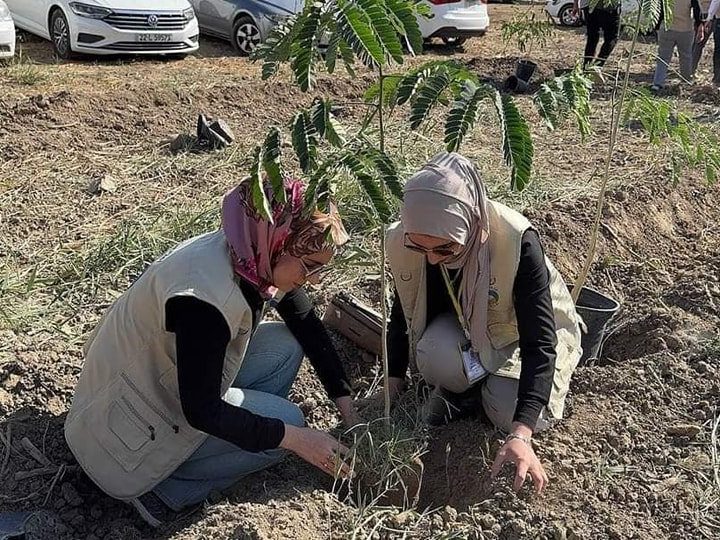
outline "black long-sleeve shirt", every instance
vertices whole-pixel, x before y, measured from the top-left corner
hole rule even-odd
[[[542,408],[547,405],[552,387],[556,355],[556,331],[550,287],[550,278],[538,234],[532,229],[523,234],[519,265],[513,288],[514,304],[518,327],[521,367],[518,396],[514,419],[534,429]],[[405,377],[409,360],[409,345],[406,322],[401,305],[396,295],[392,307],[388,331],[389,363],[389,374],[393,377]],[[429,325],[441,313],[454,313],[451,301],[438,266],[427,264],[427,321]]]
[[[240,407],[233,406],[222,399],[221,386],[226,349],[231,337],[231,332],[224,318],[217,308],[196,298],[180,296],[172,298],[166,303],[166,329],[176,335],[177,364],[179,394],[183,412],[189,424],[196,429],[233,443],[246,451],[257,452],[278,447],[285,433],[283,422],[277,419],[260,416]],[[314,367],[328,395],[333,399],[350,394],[350,388],[339,358],[322,323],[318,317],[310,300],[304,290],[297,289],[285,295],[276,308]],[[249,283],[241,282],[241,289],[253,312],[253,328],[259,324],[264,304],[258,292]]]

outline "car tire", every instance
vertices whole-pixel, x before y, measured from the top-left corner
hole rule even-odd
[[[260,44],[261,40],[260,30],[254,20],[248,16],[240,16],[233,26],[232,39],[232,44],[237,53],[243,56],[249,56],[256,47]]]
[[[561,25],[569,27],[579,26],[581,21],[581,17],[573,14],[573,4],[567,4],[561,8],[558,14],[558,19]]]
[[[449,47],[458,48],[462,46],[467,42],[467,38],[459,37],[443,37],[442,40],[445,46]]]
[[[51,14],[49,28],[49,32],[55,54],[59,59],[70,60],[73,56],[73,52],[71,46],[70,30],[67,18],[59,7]]]

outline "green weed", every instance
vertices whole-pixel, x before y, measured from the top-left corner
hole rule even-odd
[[[7,68],[4,72],[7,78],[14,83],[26,86],[33,86],[45,81],[49,76],[44,72],[41,67],[35,64],[23,54],[21,49],[12,60],[7,63]]]

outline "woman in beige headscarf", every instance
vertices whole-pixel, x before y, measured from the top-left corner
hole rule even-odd
[[[537,232],[522,215],[488,198],[475,165],[459,154],[440,153],[406,183],[401,221],[390,228],[387,238],[388,257],[397,289],[389,329],[390,390],[393,395],[402,389],[409,361],[435,389],[426,407],[426,420],[433,425],[481,411],[495,426],[508,434],[492,468],[496,475],[507,460],[517,465],[515,488],[519,489],[529,473],[540,492],[548,480],[529,442],[533,432],[544,429],[561,418],[571,375],[581,355],[579,320],[565,282],[544,255]]]

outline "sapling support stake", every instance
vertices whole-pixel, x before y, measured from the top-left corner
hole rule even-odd
[[[640,29],[642,11],[639,7],[632,41],[624,72],[624,79],[618,102],[613,104],[612,110],[611,131],[608,145],[608,149],[603,171],[603,175],[598,198],[594,222],[590,238],[590,242],[584,265],[573,286],[572,295],[573,302],[577,303],[582,288],[587,280],[590,270],[595,258],[600,227],[609,178],[610,168],[619,130],[620,121],[629,83],[631,65],[634,55]],[[617,89],[617,78],[615,84]]]
[[[385,266],[386,262],[385,225],[381,220],[380,228],[381,256],[380,268],[381,282],[381,291],[382,325],[381,338],[383,375],[384,411],[385,420],[389,425],[390,421],[390,401],[389,378],[389,366],[387,342],[388,313],[387,304],[387,279]],[[383,154],[385,150],[384,129],[384,112],[383,108],[384,98],[384,77],[382,67],[379,65],[379,92],[378,109],[379,143],[380,150]],[[381,193],[385,196],[385,183],[384,181],[380,183]]]

